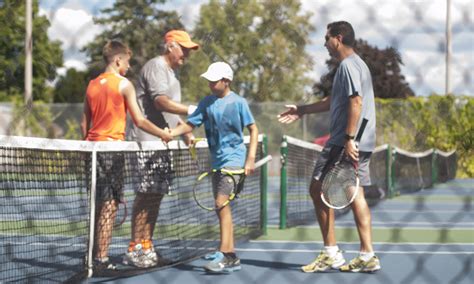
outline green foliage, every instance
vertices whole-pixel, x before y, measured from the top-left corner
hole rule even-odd
[[[414,93],[409,86],[404,77],[401,73],[400,64],[403,64],[400,54],[396,49],[390,47],[383,50],[377,48],[370,45],[365,41],[361,39],[357,41],[355,52],[363,59],[368,66],[372,76],[374,92],[375,97],[384,98],[406,98],[414,96]],[[339,62],[332,58],[326,61],[327,66],[330,71],[326,74],[322,76],[319,83],[314,84],[313,90],[316,95],[329,96],[332,89],[332,84]]]
[[[158,6],[166,2],[165,0],[116,0],[113,7],[102,10],[102,16],[94,19],[94,23],[103,25],[108,28],[96,37],[92,42],[83,48],[90,60],[88,64],[90,76],[95,77],[103,71],[104,67],[102,56],[102,48],[108,40],[117,39],[127,44],[134,53],[131,62],[131,68],[128,75],[133,79],[139,74],[139,70],[147,61],[160,53],[160,46],[163,42],[164,34],[171,29],[184,29],[179,17],[175,11],[163,11],[158,9]]]
[[[59,77],[55,87],[54,94],[54,103],[78,103],[84,101],[84,95],[86,91],[87,85],[88,77],[86,72],[78,71],[74,68],[70,68],[65,75]]]
[[[25,56],[24,52],[25,40],[25,1],[4,0],[0,2],[0,46],[0,100],[5,101],[12,101],[14,97],[21,96],[24,92],[24,76]],[[51,94],[46,84],[47,80],[53,80],[56,76],[56,69],[63,65],[63,53],[59,41],[50,41],[47,34],[50,23],[46,16],[38,16],[38,1],[33,1],[33,100],[51,101]]]
[[[427,98],[411,98],[407,100],[377,100],[377,134],[378,144],[388,143],[409,151],[419,152],[432,148],[448,151],[456,149],[458,156],[458,177],[474,177],[474,152],[473,148],[474,134],[474,99],[466,97],[442,96],[432,95]]]
[[[312,58],[306,53],[305,48],[309,41],[309,33],[314,29],[309,22],[310,14],[301,14],[301,1],[293,0],[269,0],[221,1],[211,0],[209,4],[201,5],[200,19],[194,31],[194,39],[201,43],[202,54],[197,53],[191,56],[189,64],[183,69],[182,78],[183,93],[185,100],[196,101],[196,97],[189,97],[209,93],[206,82],[198,78],[199,74],[203,73],[211,62],[220,61],[228,62],[234,69],[234,79],[232,85],[232,89],[245,97],[259,102],[268,101],[300,100],[304,93],[304,86],[309,84],[309,80],[305,75],[312,68]]]
[[[80,124],[76,121],[72,119],[67,119],[66,121],[66,125],[67,129],[65,135],[64,134],[64,139],[82,140],[81,128],[80,130]]]
[[[8,130],[8,135],[25,136],[31,136],[52,138],[56,138],[54,123],[53,124],[54,119],[51,111],[49,105],[41,101],[35,101],[34,106],[30,109],[26,108],[21,98],[14,98],[14,105],[12,121]]]

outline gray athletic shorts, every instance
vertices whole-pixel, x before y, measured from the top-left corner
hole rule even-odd
[[[330,167],[335,163],[339,156],[341,152],[344,148],[340,146],[331,145],[327,144],[323,149],[320,156],[317,161],[313,173],[313,178],[322,182]],[[359,164],[358,171],[360,183],[361,186],[366,186],[371,185],[370,171],[369,167],[370,159],[372,152],[367,152],[359,151]]]
[[[174,173],[172,161],[172,152],[164,151],[143,151],[137,152],[137,157],[135,160],[137,163],[135,169],[137,170],[137,174],[140,179],[138,188],[135,190],[140,193],[153,193],[166,194],[170,191],[174,177]]]
[[[222,172],[218,172],[213,175],[212,179],[213,193],[215,198],[218,194],[225,195],[230,195],[231,193],[234,189],[234,184],[231,177],[229,175],[221,173]],[[233,176],[236,186],[239,182],[242,175],[236,174]],[[237,167],[226,167],[225,169],[233,171],[237,170],[241,170],[243,168]]]

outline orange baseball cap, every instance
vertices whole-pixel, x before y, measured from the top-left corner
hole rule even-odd
[[[184,31],[180,30],[171,30],[166,33],[165,38],[165,42],[168,43],[174,41],[178,43],[180,45],[186,48],[193,49],[198,49],[199,45],[191,40],[191,39],[188,33]]]

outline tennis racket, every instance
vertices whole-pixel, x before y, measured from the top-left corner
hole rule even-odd
[[[246,176],[243,169],[237,170],[220,169],[220,170],[213,169],[209,171],[200,173],[196,181],[193,190],[193,197],[198,206],[207,211],[219,211],[237,198],[243,189]],[[222,176],[218,178],[224,179],[224,182],[227,182],[231,184],[232,190],[227,200],[221,204],[216,206],[215,199],[212,187],[212,180],[217,174]],[[255,163],[255,170],[271,160],[273,156],[269,155]]]
[[[340,156],[328,171],[323,180],[321,194],[321,198],[325,205],[334,209],[343,209],[352,203],[358,194],[359,188],[358,166],[358,162],[353,160],[345,154],[345,150],[342,149]],[[357,147],[365,128],[368,120],[364,118],[356,137],[355,142]]]

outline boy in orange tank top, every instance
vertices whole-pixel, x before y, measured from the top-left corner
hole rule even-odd
[[[125,136],[126,114],[128,110],[136,126],[145,131],[160,138],[167,143],[172,139],[168,132],[158,127],[143,116],[137,103],[135,89],[132,83],[124,77],[130,66],[129,63],[132,53],[128,47],[119,41],[110,41],[103,47],[103,57],[107,65],[104,72],[90,82],[87,89],[81,125],[82,133],[85,140],[92,141],[123,141]],[[97,202],[94,248],[94,273],[106,270],[116,270],[116,266],[108,259],[108,250],[112,236],[113,225],[117,212],[118,203],[123,193],[123,176],[124,158],[122,153],[113,154],[112,159],[105,160],[99,153],[97,171]]]

